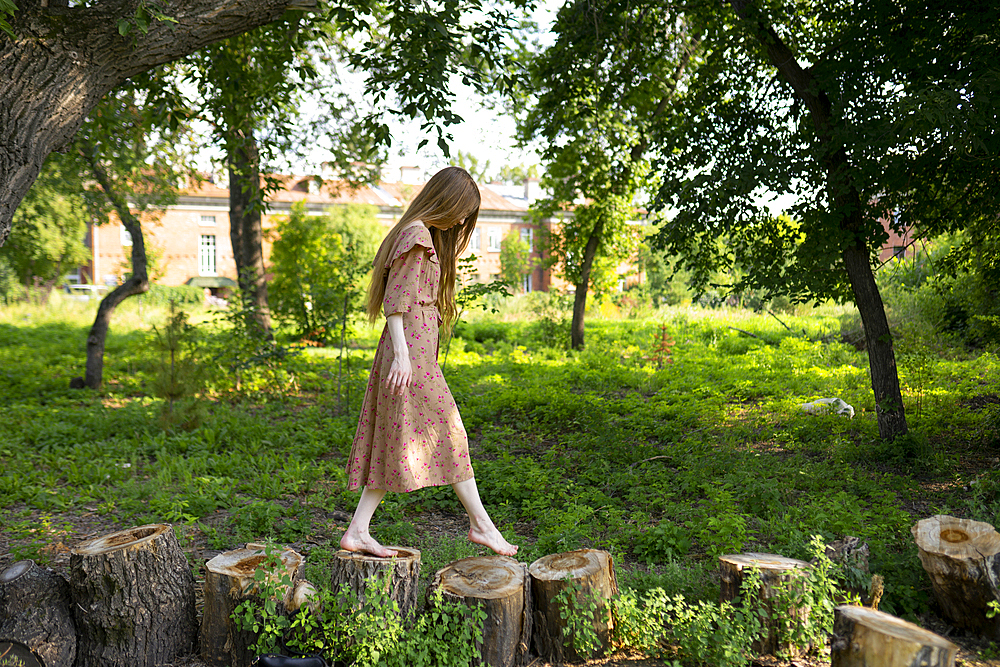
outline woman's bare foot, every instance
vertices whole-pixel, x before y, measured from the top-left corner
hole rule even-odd
[[[468,538],[471,542],[485,546],[489,548],[499,555],[508,556],[514,556],[518,551],[519,546],[508,543],[498,530],[492,526],[487,531],[470,528]]]
[[[382,558],[390,558],[396,556],[397,552],[393,550],[385,548],[367,533],[362,534],[349,528],[342,537],[340,541],[340,547],[346,551],[367,553]]]

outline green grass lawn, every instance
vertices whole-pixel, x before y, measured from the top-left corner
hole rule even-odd
[[[507,536],[521,544],[521,561],[586,546],[607,549],[616,557],[622,584],[642,591],[658,586],[693,599],[718,600],[715,557],[726,552],[763,551],[804,559],[812,535],[831,541],[850,534],[867,540],[871,549],[871,570],[887,580],[882,609],[915,619],[931,610],[929,587],[910,535],[911,524],[930,514],[945,513],[996,523],[1000,509],[1000,362],[995,354],[921,345],[907,339],[899,366],[912,434],[888,444],[878,439],[865,354],[840,341],[842,311],[777,318],[745,311],[674,308],[639,319],[588,319],[586,351],[568,352],[558,321],[485,317],[458,326],[444,369],[468,430],[477,478],[484,501]],[[265,374],[245,371],[238,390],[209,350],[222,334],[208,324],[198,324],[198,358],[207,377],[197,416],[183,426],[163,419],[164,401],[151,395],[165,362],[149,325],[166,321],[163,312],[122,308],[109,335],[103,391],[68,390],[70,378],[82,375],[90,309],[70,303],[62,313],[21,307],[0,310],[0,377],[6,417],[0,423],[1,568],[25,557],[60,564],[52,543],[72,544],[96,525],[123,527],[155,522],[173,523],[197,566],[207,552],[266,538],[299,545],[308,552],[311,579],[319,582],[358,496],[345,491],[344,463],[349,450],[377,331],[362,329],[342,382],[351,404],[345,409],[337,396],[338,358],[334,350],[307,349]],[[372,532],[385,543],[406,544],[423,550],[425,577],[452,560],[481,552],[463,540],[467,525],[451,489],[431,488],[408,494],[390,494],[376,516]],[[801,402],[838,396],[856,408],[855,418],[803,414]]]

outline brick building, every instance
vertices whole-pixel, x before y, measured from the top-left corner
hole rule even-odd
[[[194,185],[180,195],[174,205],[142,220],[147,251],[155,266],[151,279],[155,284],[170,285],[193,284],[214,289],[232,286],[236,278],[236,269],[230,240],[228,190],[208,180]],[[288,215],[293,203],[304,202],[307,210],[319,214],[329,207],[353,203],[373,205],[378,219],[389,229],[398,221],[408,203],[420,190],[423,184],[410,181],[382,182],[377,185],[351,188],[343,181],[324,181],[315,177],[282,176],[283,187],[268,198],[268,207],[261,223],[265,231],[273,226],[276,217]],[[480,186],[482,200],[476,231],[465,254],[477,256],[472,281],[487,282],[500,275],[500,243],[510,233],[516,234],[529,243],[535,264],[541,259],[536,239],[538,231],[526,216],[529,201],[526,187],[525,198],[505,197],[486,186]],[[91,226],[85,241],[92,252],[92,263],[80,269],[79,282],[95,284],[115,284],[130,268],[131,238],[116,217],[107,224]],[[523,282],[524,291],[547,290],[554,284],[551,271],[536,268]],[[270,243],[265,240],[263,249],[266,262],[270,254]]]

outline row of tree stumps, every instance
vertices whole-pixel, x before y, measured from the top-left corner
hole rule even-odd
[[[291,614],[308,602],[314,586],[304,579],[304,557],[290,549],[269,551],[260,543],[220,554],[205,563],[204,606],[200,627],[197,620],[195,583],[189,564],[169,524],[156,524],[118,532],[79,545],[72,550],[69,578],[29,561],[20,561],[0,573],[0,650],[14,650],[21,664],[45,667],[154,667],[198,651],[208,665],[243,667],[252,663],[255,634],[235,626],[233,612],[240,603],[258,594],[257,572],[284,582],[277,613]],[[480,648],[484,663],[497,667],[513,667],[525,662],[533,642],[537,654],[547,661],[560,662],[579,658],[565,640],[557,595],[573,584],[579,595],[590,595],[601,603],[595,615],[595,630],[606,647],[613,627],[609,601],[618,591],[610,555],[604,551],[582,550],[547,556],[529,565],[501,556],[459,559],[435,573],[427,596],[439,590],[447,600],[479,605],[488,613]],[[392,560],[338,551],[330,584],[336,590],[345,584],[361,597],[373,575],[388,574],[391,595],[405,616],[417,613],[420,551],[395,546],[399,555]]]
[[[71,551],[69,579],[29,561],[20,561],[0,573],[0,650],[24,650],[21,664],[48,667],[153,667],[198,650],[209,665],[240,667],[250,664],[253,634],[239,631],[231,620],[234,608],[257,593],[256,574],[271,560],[280,564],[267,575],[285,580],[279,613],[295,613],[315,589],[304,577],[304,558],[289,548],[270,554],[258,543],[218,555],[206,563],[203,618],[199,628],[195,605],[195,580],[170,525],[158,524],[117,532],[79,545]],[[427,595],[439,589],[446,599],[482,606],[487,615],[481,649],[484,662],[495,667],[523,665],[532,648],[543,661],[558,663],[580,659],[565,636],[559,596],[568,586],[598,602],[594,631],[607,648],[613,624],[609,601],[618,592],[611,557],[607,552],[588,549],[542,557],[530,565],[499,556],[461,559],[436,572]],[[1000,599],[1000,534],[989,524],[936,515],[919,522],[911,529],[943,615],[957,627],[991,639],[1000,639],[1000,615],[990,616],[990,604]],[[833,667],[952,667],[958,648],[940,636],[873,608],[843,605],[836,608],[831,650]],[[399,555],[392,560],[338,551],[330,584],[335,590],[344,584],[360,596],[373,575],[388,574],[391,595],[404,615],[417,613],[420,552],[396,546]],[[723,600],[738,598],[745,571],[754,567],[761,575],[761,604],[771,605],[772,591],[803,573],[811,564],[771,554],[751,553],[720,557]],[[771,627],[754,648],[762,655],[792,648],[779,646],[778,632]]]

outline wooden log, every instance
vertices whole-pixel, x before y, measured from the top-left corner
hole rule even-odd
[[[485,610],[487,617],[484,623],[482,640],[479,646],[483,664],[493,667],[513,667],[524,663],[530,646],[532,618],[531,586],[527,566],[513,559],[501,556],[467,558],[456,561],[437,571],[428,589],[428,598],[440,589],[445,600],[479,606]]]
[[[962,519],[945,515],[936,515],[918,522],[911,529],[918,548],[918,556],[931,581],[934,594],[945,616],[956,626],[991,639],[1000,639],[1000,615],[991,619],[986,617],[988,602],[1000,599],[997,580],[1000,567],[1000,535],[990,524]]]
[[[390,558],[381,558],[368,554],[343,550],[338,551],[332,564],[331,586],[333,591],[339,591],[344,584],[360,600],[364,600],[367,581],[377,575],[386,576],[390,596],[398,604],[401,614],[405,618],[413,614],[417,608],[419,597],[419,577],[421,561],[421,553],[415,549],[392,546],[387,548],[397,551],[397,556]]]
[[[594,617],[594,626],[601,645],[598,655],[608,649],[613,622],[609,600],[619,593],[611,555],[605,551],[584,549],[571,552],[547,555],[537,560],[529,567],[532,589],[532,597],[535,605],[533,631],[535,651],[543,661],[557,663],[583,660],[587,656],[580,656],[573,647],[572,638],[565,635],[566,622],[561,616],[562,607],[555,598],[571,585],[578,589],[577,602],[582,604],[585,598],[594,598],[598,604]]]
[[[165,524],[152,524],[114,533],[80,544],[71,550],[70,567],[70,585],[78,638],[76,667],[146,667],[173,662],[174,658],[192,653],[197,639],[194,580],[189,564],[170,526]]]
[[[277,558],[281,565],[269,574],[269,580],[277,584],[285,576],[292,584],[281,591],[284,604],[278,613],[286,613],[294,605],[289,601],[295,598],[296,585],[300,583],[299,577],[304,561],[301,555],[290,549],[276,549],[269,555],[266,548],[244,548],[221,553],[207,562],[205,568],[204,593],[204,609],[200,635],[201,656],[206,663],[214,666],[245,667],[252,662],[255,654],[248,648],[257,641],[257,634],[249,630],[239,630],[232,619],[233,612],[243,601],[260,599],[256,574],[259,569],[267,567],[269,559]]]
[[[719,556],[721,581],[721,602],[739,600],[746,569],[755,569],[760,573],[761,581],[759,600],[766,613],[765,632],[752,646],[753,650],[762,655],[774,655],[780,651],[783,655],[796,656],[803,652],[787,642],[781,642],[774,602],[780,588],[795,587],[795,581],[811,566],[807,562],[773,554],[757,553],[745,553]],[[793,608],[787,612],[783,612],[802,619],[808,614],[808,609]]]
[[[75,624],[73,618],[69,585],[63,576],[46,568],[38,567],[31,559],[14,563],[0,574],[0,639],[23,643],[41,659],[47,667],[72,667],[76,657],[77,641]]]
[[[954,665],[958,647],[945,639],[914,624],[870,608],[844,605],[836,607],[833,635],[831,639],[831,667],[950,667]]]

